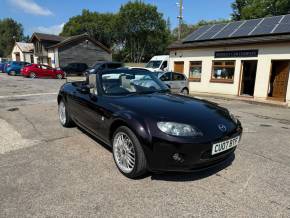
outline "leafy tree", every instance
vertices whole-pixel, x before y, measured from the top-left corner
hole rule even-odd
[[[159,54],[164,54],[168,45],[170,36],[170,31],[168,27],[169,23],[164,20],[162,14],[158,12],[156,7],[152,5],[137,1],[130,1],[126,4],[121,6],[120,10],[117,16],[116,28],[118,36],[117,37],[119,40],[118,47],[122,49],[123,56],[126,61],[135,62],[139,62],[146,61],[154,55]]]
[[[10,18],[6,18],[2,20],[0,20],[0,57],[7,57],[11,52],[14,45],[15,41],[21,41],[24,39],[23,32],[23,28],[21,24]]]
[[[232,5],[233,10],[232,17],[235,20],[241,20],[259,18],[263,17],[280,15],[289,13],[290,11],[290,0],[236,0]]]
[[[86,33],[88,33],[91,37],[109,47],[112,47],[115,40],[115,19],[116,15],[109,13],[105,13],[91,12],[88,10],[83,10],[81,15],[75,16],[69,19],[69,21],[65,24],[62,33],[59,35],[66,36],[71,36]]]

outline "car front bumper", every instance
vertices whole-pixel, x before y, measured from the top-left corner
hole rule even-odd
[[[153,149],[150,160],[148,162],[150,172],[151,171],[157,172],[161,171],[171,171],[190,172],[206,170],[207,169],[220,164],[231,157],[235,151],[236,147],[234,147],[221,153],[214,155],[211,154],[213,144],[233,138],[239,135],[241,140],[242,130],[240,130],[212,142],[200,143],[197,144],[191,143],[167,142],[163,140],[155,138],[153,145]]]

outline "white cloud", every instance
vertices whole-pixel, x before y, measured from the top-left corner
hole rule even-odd
[[[48,27],[40,26],[33,29],[33,32],[36,32],[45,33],[59,35],[57,34],[61,33],[62,30],[64,26],[64,23],[62,23],[62,24],[50,26]]]
[[[36,15],[46,16],[53,15],[53,13],[48,9],[44,8],[33,1],[35,0],[9,0],[10,3],[16,7],[23,10],[24,12]]]

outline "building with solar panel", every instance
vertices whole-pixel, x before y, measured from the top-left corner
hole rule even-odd
[[[169,46],[170,54],[170,69],[179,72],[185,73],[188,77],[190,81],[190,92],[195,93],[211,93],[227,95],[234,95],[243,96],[255,99],[267,99],[284,102],[290,106],[290,79],[289,75],[290,61],[290,15],[279,16],[220,24],[210,25],[204,26],[198,29],[182,40],[174,43]]]

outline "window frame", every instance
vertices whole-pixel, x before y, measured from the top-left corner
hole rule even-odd
[[[188,76],[188,80],[192,82],[201,82],[202,70],[202,61],[200,60],[196,60],[198,61],[189,61],[189,67]],[[195,67],[200,67],[201,71],[200,69],[200,78],[198,78],[190,77],[190,70],[192,66]],[[195,62],[200,62],[200,64],[191,64]]]
[[[212,63],[212,69],[210,81],[212,83],[226,83],[233,84],[234,82],[234,78],[236,67],[236,60],[213,60]],[[214,73],[214,69],[215,67],[226,68],[233,68],[234,70],[233,78],[231,79],[218,79],[213,77]],[[227,65],[226,62],[233,62],[233,64],[231,65]],[[215,62],[219,62],[223,63],[221,65],[215,64]]]
[[[159,79],[164,82],[168,82],[173,81],[173,73],[171,72],[165,72],[162,76],[161,75]],[[165,76],[166,74],[170,74],[169,80],[161,80],[161,77]]]
[[[185,81],[186,79],[184,74],[173,72],[171,76],[172,76],[172,80],[170,81]],[[183,77],[183,79],[179,80],[175,80],[175,75],[177,75]]]

